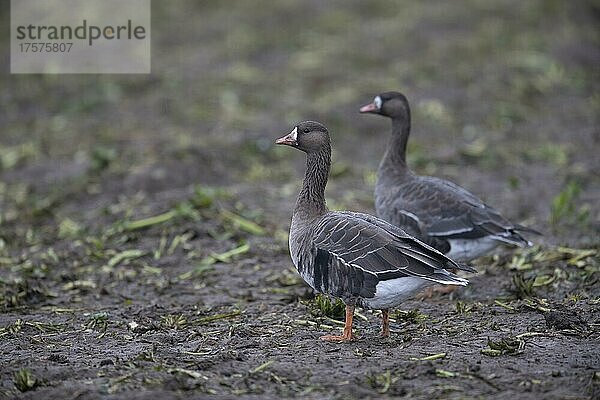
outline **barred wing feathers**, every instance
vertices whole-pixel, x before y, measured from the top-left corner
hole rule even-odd
[[[402,184],[398,191],[392,207],[398,213],[413,213],[417,215],[424,235],[444,239],[476,239],[486,237],[491,237],[497,240],[524,247],[532,244],[521,236],[518,231],[537,232],[529,228],[513,224],[493,208],[487,205],[475,196],[459,186],[447,181],[432,177],[419,177]]]
[[[366,214],[349,212],[330,212],[322,216],[313,229],[311,254],[315,289],[341,297],[355,296],[369,298],[374,296],[378,282],[406,277],[414,277],[442,284],[465,285],[469,282],[447,271],[446,268],[474,270],[456,263],[431,247],[413,238],[400,229],[382,220]]]

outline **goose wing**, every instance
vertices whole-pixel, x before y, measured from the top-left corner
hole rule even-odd
[[[524,247],[532,244],[518,233],[518,231],[529,231],[537,234],[534,230],[513,224],[497,211],[463,188],[450,182],[432,177],[419,177],[403,184],[398,192],[394,207],[395,212],[413,215],[427,236],[443,239],[476,239],[490,236],[497,240]]]
[[[314,228],[312,244],[314,287],[318,290],[342,297],[352,296],[373,297],[375,293],[375,287],[380,281],[406,277],[415,277],[442,284],[466,285],[468,281],[447,271],[446,268],[466,269],[473,271],[470,267],[459,265],[431,247],[413,238],[400,229],[384,221],[366,214],[347,212],[329,212],[320,219]]]

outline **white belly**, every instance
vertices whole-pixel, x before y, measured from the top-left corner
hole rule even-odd
[[[379,282],[376,286],[376,292],[374,298],[363,299],[363,303],[370,308],[379,309],[386,309],[398,306],[404,301],[410,298],[426,286],[433,284],[433,282],[418,278],[410,277],[403,277]]]
[[[448,241],[450,244],[451,248],[450,252],[446,254],[447,257],[459,261],[470,261],[489,252],[499,245],[500,242],[490,237],[486,237],[479,239],[449,239]]]

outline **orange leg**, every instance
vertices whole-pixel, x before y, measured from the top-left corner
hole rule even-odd
[[[382,312],[382,331],[381,336],[384,337],[389,337],[390,333],[389,326],[389,310],[387,309],[383,309]]]
[[[350,341],[354,339],[352,332],[353,317],[354,309],[354,305],[346,305],[346,313],[345,324],[342,336],[334,335],[327,335],[320,337],[321,340],[328,341]]]
[[[418,299],[423,300],[432,298],[435,293],[442,295],[445,294],[449,294],[457,290],[459,286],[453,285],[446,285],[442,286],[433,286],[435,287],[429,286],[422,292],[417,296]],[[455,269],[448,270],[455,274],[459,271]]]
[[[453,285],[443,285],[445,286],[431,287],[433,286],[428,287],[416,297],[420,300],[431,299],[436,293],[440,295],[449,294],[457,290],[459,286]]]

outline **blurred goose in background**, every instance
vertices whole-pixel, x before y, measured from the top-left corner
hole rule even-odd
[[[406,149],[411,126],[411,118],[409,105],[405,96],[397,92],[386,92],[376,96],[372,102],[360,108],[360,112],[376,114],[392,118],[392,134],[386,151],[379,165],[375,193],[375,204],[377,215],[381,218],[429,244],[452,259],[466,262],[488,253],[502,243],[522,247],[530,246],[532,244],[522,236],[521,232],[540,233],[530,228],[512,223],[497,211],[463,188],[449,181],[433,177],[415,175],[406,164]]]
[[[305,177],[293,211],[289,240],[289,247],[293,263],[304,280],[317,292],[328,294],[342,299],[346,305],[346,319],[342,336],[328,335],[320,339],[331,341],[346,341],[352,339],[352,322],[355,305],[382,310],[383,322],[382,336],[389,336],[389,308],[397,306],[424,287],[437,283],[451,285],[466,285],[468,281],[451,273],[447,269],[462,269],[475,273],[472,268],[458,264],[431,247],[410,236],[402,230],[382,220],[370,215],[354,212],[333,212],[328,210],[325,203],[325,190],[330,169],[331,150],[328,130],[318,122],[306,121],[297,125],[287,136],[277,139],[275,143],[296,148],[306,153],[307,163]]]

